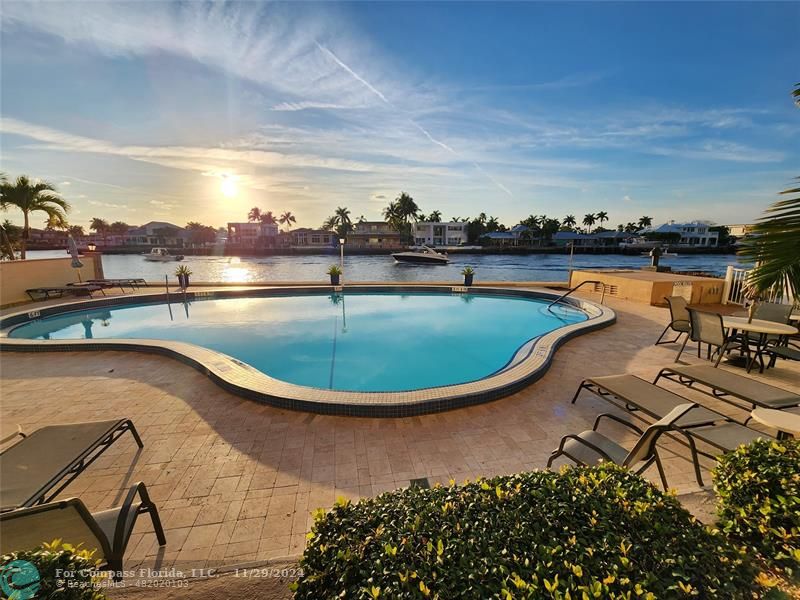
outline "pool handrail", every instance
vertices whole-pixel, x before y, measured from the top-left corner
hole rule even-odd
[[[603,303],[607,284],[601,281],[597,280],[584,280],[577,285],[571,288],[565,293],[560,296],[547,305],[547,310],[551,310],[552,306],[558,303],[562,300],[581,287],[585,284],[589,283],[598,284],[602,286],[602,293],[600,302]]]

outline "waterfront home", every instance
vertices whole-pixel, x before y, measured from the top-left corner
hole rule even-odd
[[[64,230],[48,229],[41,229],[31,228],[28,240],[28,247],[31,248],[36,246],[57,247],[66,247],[68,237],[68,233]]]
[[[733,224],[725,226],[729,229],[729,238],[730,242],[739,245],[743,240],[759,235],[753,233],[754,224]]]
[[[338,235],[334,232],[328,230],[305,228],[300,228],[280,234],[280,245],[287,248],[304,249],[312,249],[316,248],[323,249],[338,246]]]
[[[131,246],[144,246],[149,247],[156,246],[181,248],[185,246],[188,238],[188,233],[184,228],[168,222],[151,221],[141,226],[130,228],[124,236],[120,236],[122,245]],[[114,245],[114,235],[106,236],[109,242],[108,245]]]
[[[389,224],[383,221],[362,221],[354,224],[354,230],[347,235],[347,245],[354,248],[377,248],[375,249],[387,248],[394,249],[402,247],[401,234]]]
[[[418,222],[412,224],[412,236],[416,245],[441,246],[456,246],[468,243],[468,223],[464,222]]]
[[[489,245],[498,246],[509,246],[528,245],[532,243],[535,239],[530,229],[526,225],[519,224],[507,231],[499,231],[487,233],[481,236],[481,241]]]
[[[636,237],[635,234],[617,231],[606,231],[590,234],[586,234],[575,232],[566,232],[562,231],[557,233],[552,237],[553,244],[559,247],[566,247],[571,244],[575,247],[590,248],[618,248],[619,244]]]
[[[247,222],[229,222],[227,227],[228,231],[227,243],[230,245],[243,248],[254,248],[275,247],[279,232],[278,223]]]
[[[644,229],[641,233],[647,237],[647,234],[680,234],[679,246],[687,246],[713,247],[718,245],[719,232],[710,230],[711,226],[709,223],[701,221],[695,221],[683,223],[678,223],[671,221],[657,227]]]

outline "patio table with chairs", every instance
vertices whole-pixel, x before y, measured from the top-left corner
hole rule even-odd
[[[735,335],[739,331],[749,334],[754,334],[758,336],[755,340],[748,335],[746,342],[755,346],[755,352],[746,365],[749,372],[757,358],[761,364],[761,372],[764,368],[763,355],[771,336],[778,336],[777,344],[781,345],[787,337],[798,333],[797,327],[789,324],[755,318],[750,320],[746,317],[722,316],[723,326]]]
[[[760,373],[768,366],[774,366],[777,358],[800,360],[800,350],[796,350],[789,342],[789,337],[799,334],[800,313],[794,313],[791,305],[765,302],[757,305],[752,317],[732,316],[688,306],[686,300],[680,297],[665,298],[670,308],[670,321],[657,341],[655,345],[677,343],[683,333],[687,334],[675,359],[677,363],[690,340],[698,343],[698,358],[703,344],[708,344],[707,359],[717,358],[713,366],[717,367],[724,356],[737,348],[741,356],[727,359],[730,365],[746,367],[749,372],[757,360],[760,365]],[[673,340],[663,339],[669,330],[679,334]],[[764,354],[770,355],[770,362],[765,365]]]

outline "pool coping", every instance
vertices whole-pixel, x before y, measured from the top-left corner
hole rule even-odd
[[[354,285],[341,286],[280,286],[232,290],[226,289],[199,292],[142,294],[94,299],[48,306],[41,309],[16,312],[0,318],[0,351],[33,352],[78,351],[136,351],[168,356],[194,368],[231,393],[280,408],[323,414],[369,417],[405,417],[437,412],[488,402],[513,394],[541,378],[549,368],[556,350],[569,339],[614,324],[617,314],[606,306],[575,297],[567,297],[562,302],[588,313],[588,320],[563,326],[537,337],[528,353],[516,363],[484,378],[472,382],[400,392],[359,392],[328,390],[301,386],[278,380],[233,357],[191,343],[153,339],[31,340],[8,338],[7,333],[10,328],[41,318],[63,313],[133,304],[179,303],[184,300],[248,297],[265,297],[356,292],[433,293],[497,295],[555,300],[562,294],[535,288],[474,287],[431,285]]]

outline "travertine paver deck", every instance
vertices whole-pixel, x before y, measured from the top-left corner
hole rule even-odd
[[[64,491],[63,496],[79,496],[94,510],[118,504],[130,483],[144,480],[161,510],[169,544],[159,550],[146,518],[139,524],[126,556],[126,567],[200,567],[301,554],[314,507],[330,507],[339,495],[354,499],[409,485],[409,479],[423,477],[442,482],[541,468],[562,435],[589,427],[596,413],[611,410],[609,405],[587,394],[575,406],[568,403],[583,376],[630,372],[649,378],[674,359],[677,346],[652,346],[667,317],[667,310],[611,299],[607,303],[618,313],[617,325],[571,340],[556,355],[551,370],[538,382],[517,394],[489,404],[432,415],[398,419],[369,419],[325,416],[279,410],[228,394],[196,371],[170,358],[122,352],[23,354],[3,353],[0,365],[0,434],[11,433],[19,422],[29,431],[45,424],[126,416],[132,418],[143,437],[145,449],[137,454],[133,441],[123,438]],[[669,442],[662,454],[671,485],[681,493],[697,489],[682,447]],[[800,392],[800,366],[785,362],[757,378]],[[715,408],[731,414],[729,405],[711,403]],[[622,438],[622,431],[609,424],[607,431]],[[690,361],[698,360],[688,351],[684,356]]]

